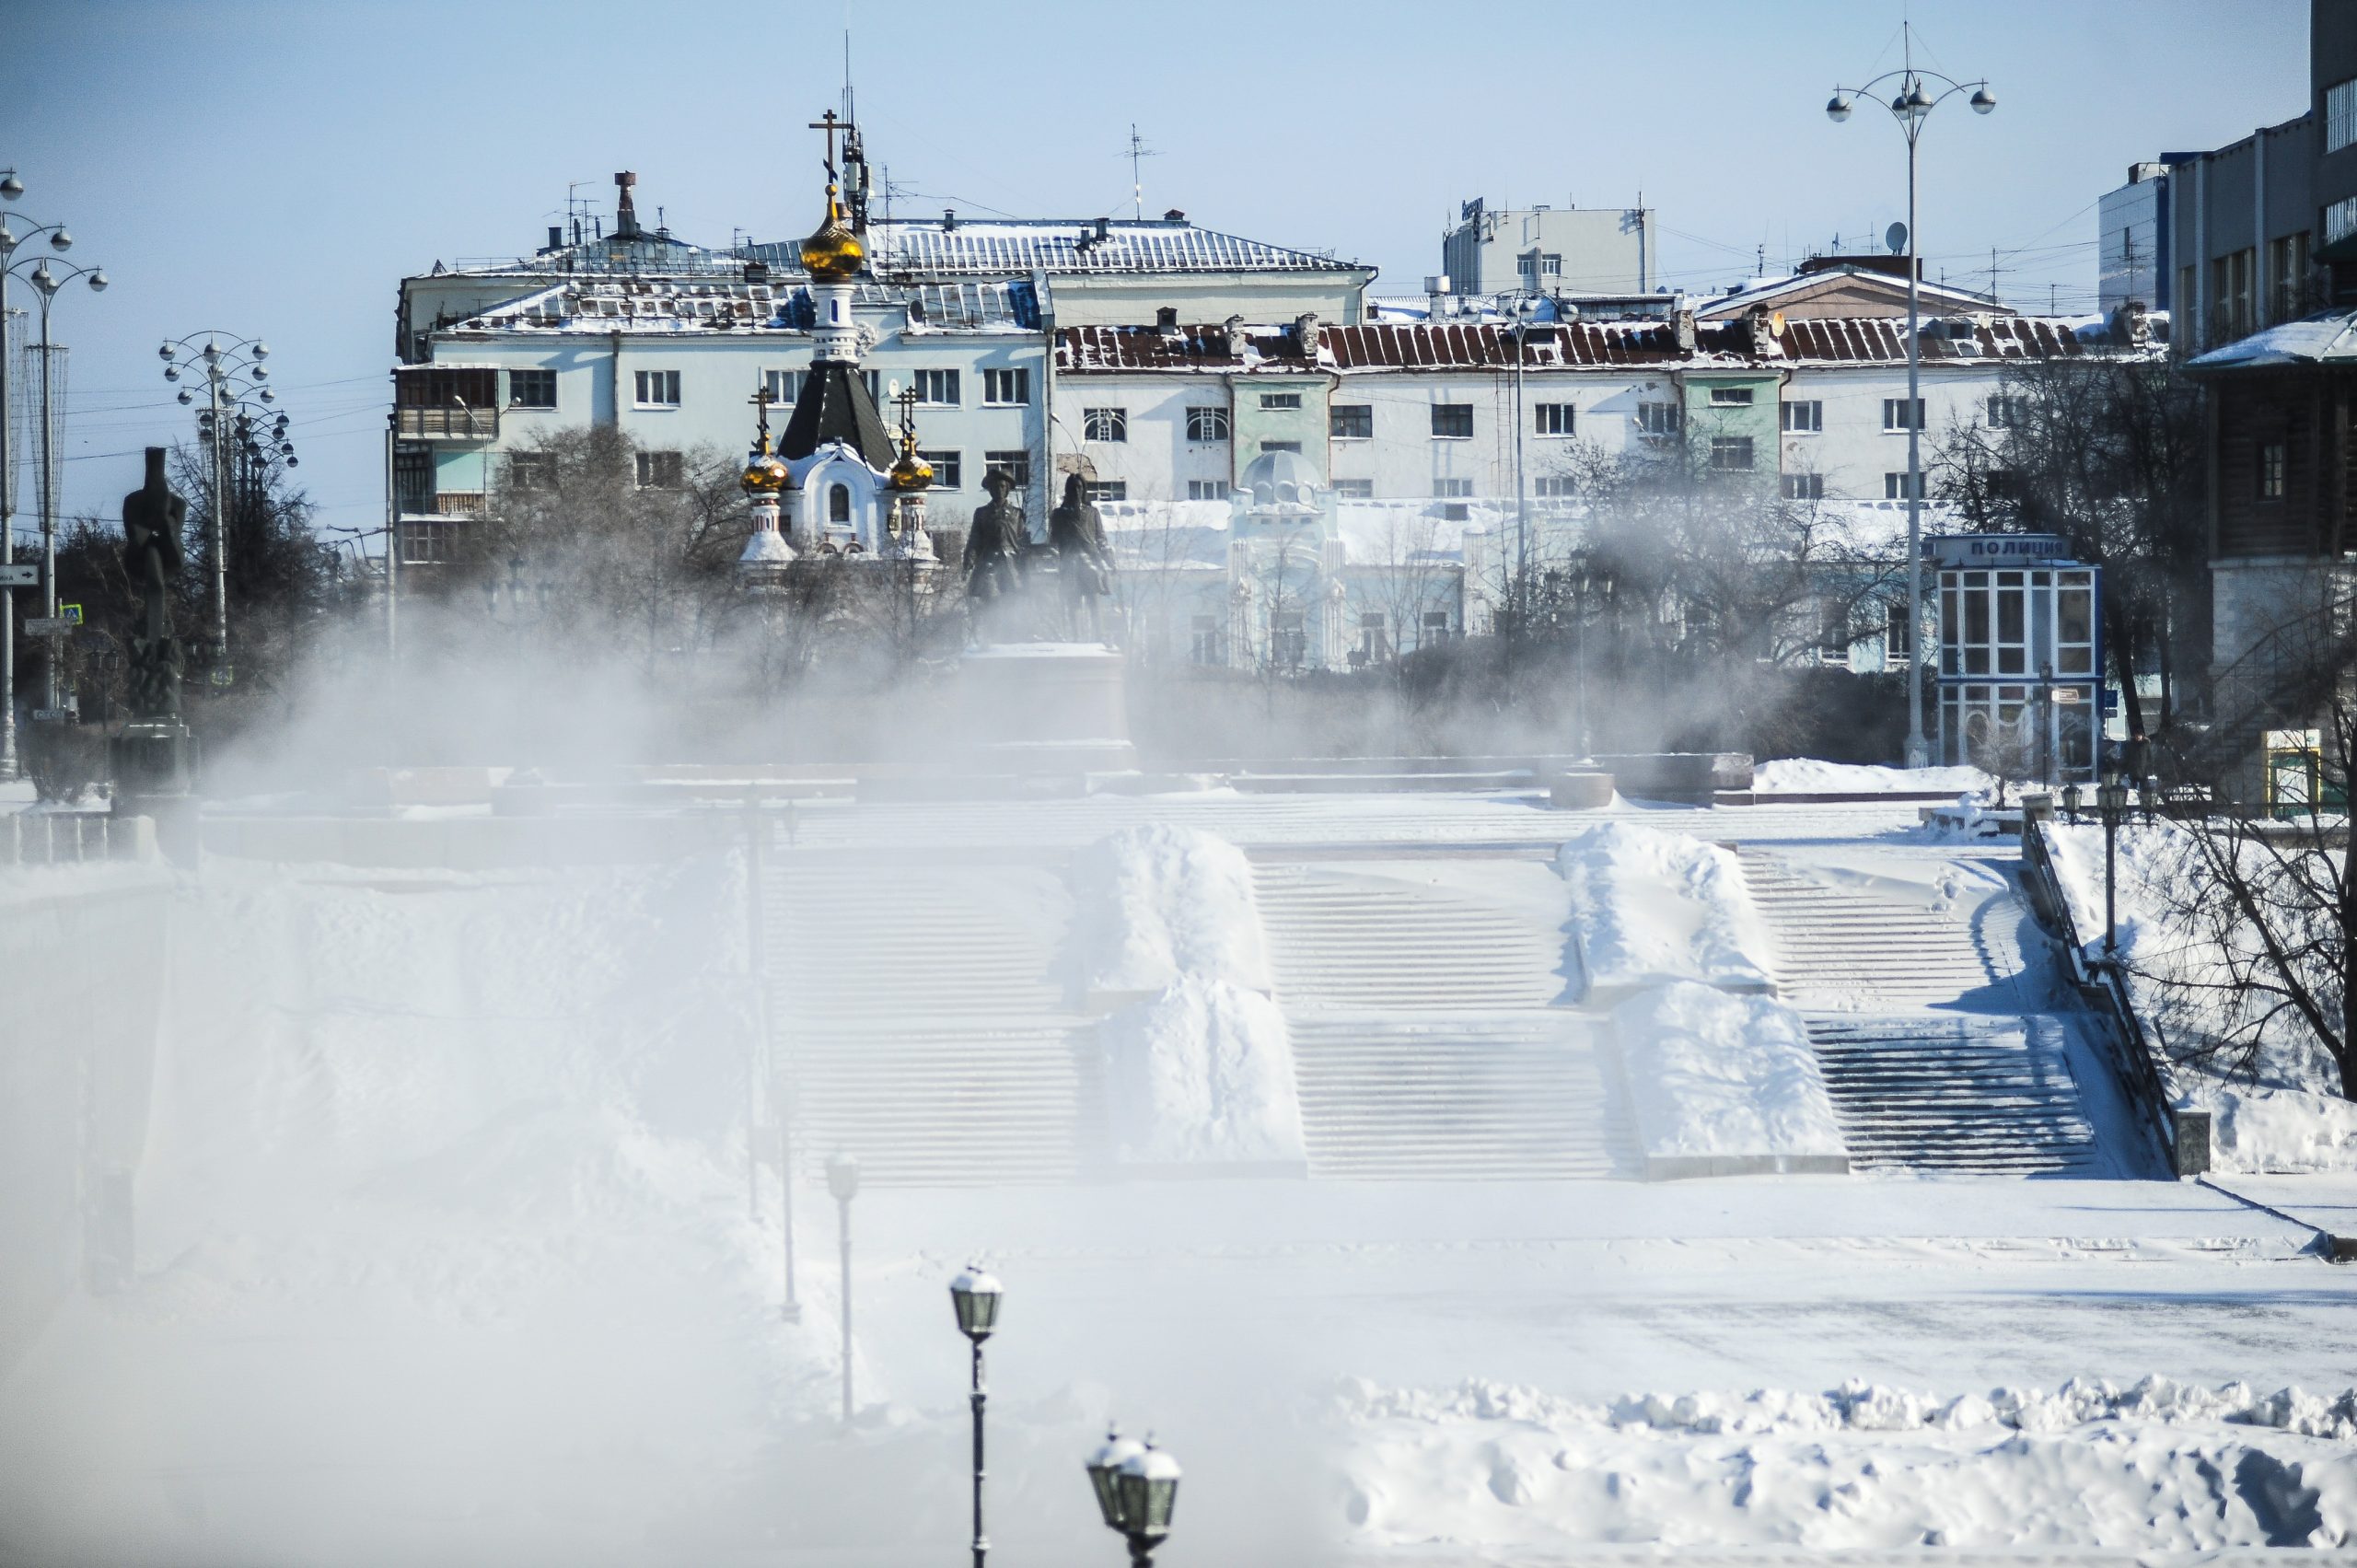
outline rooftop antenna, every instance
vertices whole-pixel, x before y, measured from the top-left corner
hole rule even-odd
[[[1132,165],[1133,191],[1133,207],[1136,218],[1143,219],[1142,181],[1140,165],[1144,157],[1161,156],[1157,150],[1150,148],[1143,142],[1136,124],[1132,122],[1130,128],[1129,143],[1127,156]]]

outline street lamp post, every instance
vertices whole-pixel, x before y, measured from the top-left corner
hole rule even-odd
[[[55,573],[55,552],[57,529],[55,427],[59,412],[54,406],[57,379],[51,327],[52,306],[62,287],[79,276],[93,292],[103,292],[109,281],[104,271],[94,266],[68,266],[62,274],[52,271],[49,258],[41,258],[28,278],[40,300],[39,365],[41,383],[41,483],[44,615],[53,621],[58,614]],[[55,650],[61,645],[53,639],[45,679],[46,706],[53,712],[60,706]],[[61,228],[55,238],[66,238]]]
[[[995,1329],[1003,1291],[1000,1282],[977,1265],[970,1265],[949,1284],[959,1330],[970,1339],[971,1351],[972,1480],[972,1568],[983,1568],[988,1547],[983,1520],[985,1386],[983,1376],[982,1343]]]
[[[1151,1568],[1152,1554],[1169,1532],[1177,1489],[1182,1473],[1177,1460],[1147,1441],[1143,1444],[1120,1437],[1117,1431],[1109,1430],[1107,1440],[1085,1465],[1105,1524],[1126,1539],[1132,1568]]]
[[[851,1203],[859,1188],[860,1169],[855,1156],[840,1153],[830,1156],[825,1166],[829,1190],[838,1202],[841,1276],[842,1379],[842,1420],[847,1428],[853,1419],[853,1295],[851,1257]]]
[[[2120,772],[2108,771],[2097,788],[2097,807],[2105,829],[2106,910],[2105,959],[2107,966],[2117,966],[2116,905],[2116,838],[2119,822],[2126,810],[2128,791]]]
[[[213,435],[209,447],[210,497],[209,539],[213,600],[212,680],[215,685],[229,685],[232,677],[228,653],[228,621],[226,605],[226,515],[225,493],[228,465],[224,457],[228,426],[224,413],[250,397],[265,404],[275,402],[275,391],[267,386],[269,346],[259,340],[236,338],[220,331],[208,331],[165,342],[159,348],[166,380],[180,381],[183,370],[177,355],[201,340],[195,368],[205,377],[206,411]],[[185,388],[179,396],[184,405],[193,399]],[[287,455],[289,467],[296,459]]]
[[[1854,88],[1838,87],[1825,109],[1834,122],[1847,121],[1854,96],[1878,92],[1882,86],[1895,80],[1899,86],[1888,107],[1905,137],[1908,155],[1908,211],[1905,234],[1908,296],[1908,390],[1907,394],[1909,608],[1908,616],[1909,727],[1905,761],[1910,768],[1929,765],[1931,746],[1925,732],[1919,655],[1922,644],[1921,514],[1923,487],[1920,446],[1921,424],[1919,317],[1920,239],[1917,230],[1918,145],[1921,131],[1934,107],[1955,95],[1969,92],[1969,106],[1980,115],[1992,111],[1996,101],[1985,80],[1964,83],[1911,65],[1911,26],[1902,23],[1905,63],[1900,70],[1881,75]],[[1927,83],[1943,87],[1938,95],[1928,92]]]

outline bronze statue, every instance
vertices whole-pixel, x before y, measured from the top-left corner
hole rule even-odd
[[[180,537],[186,516],[186,502],[169,490],[165,475],[165,447],[146,447],[144,487],[124,496],[122,512],[125,536],[121,560],[143,606],[140,630],[133,636],[128,673],[130,704],[133,719],[173,719],[180,714],[183,655],[180,642],[170,634],[167,599],[169,581],[185,567]]]
[[[1077,473],[1067,477],[1062,500],[1051,515],[1049,544],[1055,552],[1060,591],[1067,634],[1077,639],[1085,628],[1090,639],[1104,640],[1100,602],[1112,589],[1112,571],[1101,517],[1097,507],[1087,500],[1083,480]]]
[[[1020,504],[1007,500],[1015,482],[1004,469],[993,467],[984,476],[983,486],[991,500],[971,516],[961,561],[968,600],[979,618],[993,606],[1015,598],[1021,587],[1020,557],[1028,540],[1028,524]]]

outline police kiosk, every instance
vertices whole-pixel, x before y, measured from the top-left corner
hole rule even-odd
[[[1945,764],[1974,764],[2017,778],[2088,782],[2096,778],[2102,722],[2099,567],[2073,561],[2061,537],[2048,535],[1968,535],[1926,538],[1926,556],[1937,573],[1939,641],[1938,691],[1938,756]]]

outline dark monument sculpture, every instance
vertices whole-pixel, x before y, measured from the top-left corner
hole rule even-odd
[[[1068,476],[1062,502],[1051,514],[1049,544],[1055,553],[1065,635],[1077,640],[1085,632],[1091,640],[1104,641],[1101,601],[1112,589],[1112,570],[1100,513],[1086,498],[1083,479],[1077,474]]]
[[[990,501],[971,515],[962,558],[966,591],[979,640],[987,621],[997,620],[999,608],[1016,598],[1022,586],[1021,556],[1028,539],[1028,524],[1021,505],[1007,499],[1015,485],[1004,469],[992,468],[982,481]]]
[[[110,741],[118,811],[136,810],[139,798],[186,795],[192,784],[193,739],[180,716],[183,653],[180,641],[171,635],[168,605],[168,582],[185,564],[180,538],[187,513],[186,501],[169,490],[165,475],[166,448],[146,447],[145,483],[122,500],[123,566],[141,604],[141,623],[133,636],[128,672],[130,723]]]

